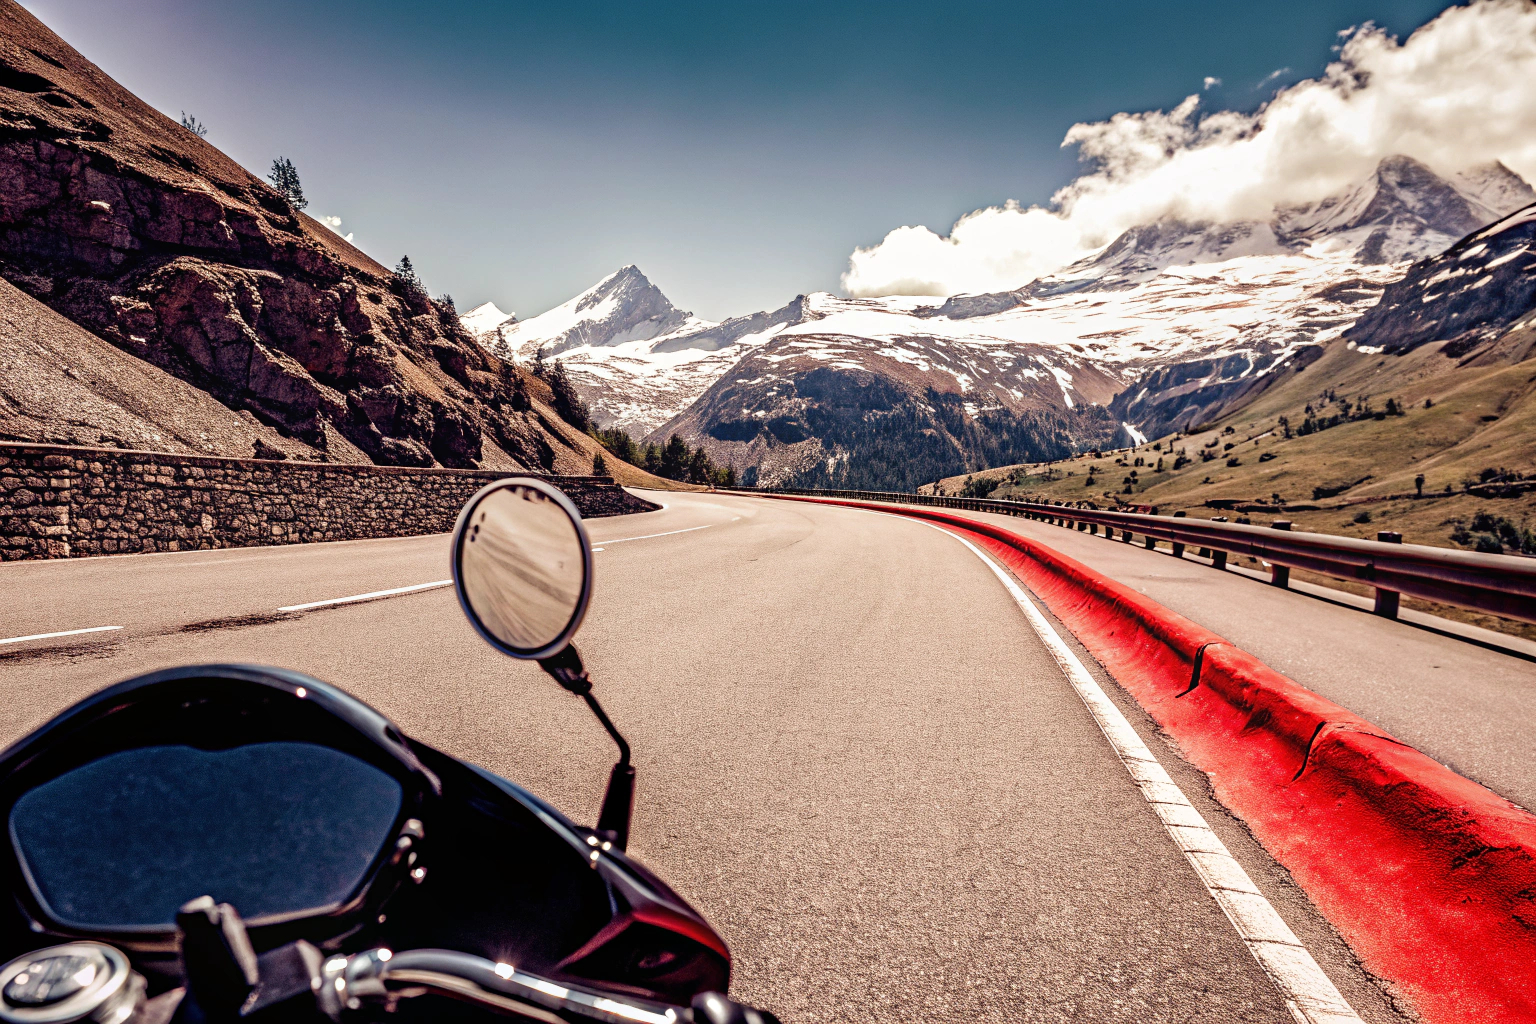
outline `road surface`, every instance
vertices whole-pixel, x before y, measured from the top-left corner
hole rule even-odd
[[[1175,559],[1165,543],[1156,553],[1129,543],[1016,517],[960,511],[956,514],[991,522],[1046,544],[1131,587],[1221,635],[1276,669],[1525,808],[1536,809],[1536,760],[1530,756],[1531,738],[1536,735],[1536,662],[1290,590],[1280,589],[1245,574],[1213,570],[1206,558]]]
[[[778,1011],[787,1022],[915,1021],[1292,1022],[1279,994],[1149,807],[1067,677],[992,569],[952,536],[920,523],[875,513],[747,497],[669,493],[664,511],[590,522],[597,557],[594,603],[577,641],[606,706],[635,747],[639,778],[632,848],[718,925],[735,952],[734,994]],[[534,666],[497,656],[463,622],[450,588],[428,587],[368,601],[276,610],[446,580],[447,538],[408,539],[0,565],[0,639],[106,626],[121,629],[0,644],[0,739],[12,740],[88,692],[139,672],[197,661],[258,661],[300,669],[342,686],[390,715],[406,732],[528,785],[579,821],[593,820],[614,751],[593,719]],[[1085,657],[1098,682],[1364,1021],[1406,1021],[1285,874],[1207,795],[1205,779],[1180,761],[1138,708]]]

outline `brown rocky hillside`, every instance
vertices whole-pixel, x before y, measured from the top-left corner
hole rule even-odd
[[[541,384],[478,348],[454,316],[317,222],[213,146],[133,96],[11,0],[0,0],[0,276],[96,337],[97,347],[52,324],[22,356],[24,336],[7,340],[0,429],[21,439],[100,438],[146,448],[146,433],[181,439],[159,446],[249,456],[256,436],[297,457],[390,464],[500,467],[588,473],[596,443],[558,422],[539,399]],[[156,368],[217,402],[187,399],[202,412],[163,408],[189,393],[149,371]],[[46,319],[8,291],[0,303],[12,323]],[[186,429],[152,426],[182,414],[209,418]],[[69,361],[77,374],[95,366],[96,383],[87,387],[63,373]],[[54,392],[27,390],[39,373],[50,379]],[[77,342],[82,356],[68,361],[68,349]],[[129,358],[114,360],[103,340]],[[46,347],[63,345],[53,364]]]

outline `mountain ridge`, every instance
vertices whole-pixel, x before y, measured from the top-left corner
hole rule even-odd
[[[1428,259],[1492,216],[1495,205],[1536,198],[1529,185],[1500,164],[1443,176],[1406,156],[1384,159],[1368,178],[1319,202],[1278,209],[1271,220],[1208,225],[1168,221],[1134,227],[1082,261],[1011,291],[932,298],[843,299],[823,292],[800,296],[784,307],[715,324],[673,319],[678,328],[637,340],[625,333],[646,309],[627,310],[606,336],[590,318],[579,343],[559,350],[568,373],[601,421],[659,441],[676,432],[744,475],[780,482],[858,459],[856,450],[817,431],[854,437],[853,409],[866,419],[901,406],[916,430],[945,436],[956,469],[982,464],[991,438],[1009,436],[1044,453],[1075,445],[1111,445],[1201,422],[1269,387],[1272,370],[1304,367],[1359,318],[1414,259]],[[534,317],[518,332],[528,340],[570,338]],[[953,396],[960,419],[949,423],[940,407],[949,401]],[[1035,425],[1023,434],[1002,425],[1010,419]],[[823,417],[813,408],[825,399],[840,412]],[[1105,408],[1108,417],[1084,415],[1091,405]]]

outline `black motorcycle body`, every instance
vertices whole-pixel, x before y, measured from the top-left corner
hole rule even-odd
[[[10,907],[0,920],[0,1024],[153,1024],[277,1020],[342,1022],[503,1014],[533,1020],[626,1024],[765,1024],[774,1018],[726,998],[731,964],[727,945],[702,916],[626,851],[635,778],[628,745],[608,718],[570,641],[591,596],[591,547],[575,508],[547,482],[517,478],[486,486],[464,509],[453,542],[453,572],[461,604],[475,630],[505,654],[539,662],[560,685],[586,702],[621,750],[595,829],[577,825],[521,786],[407,737],[380,713],[340,690],[298,673],[250,665],[188,666],[131,679],[88,697],[0,754],[0,809],[10,842],[0,845],[0,885],[9,889]]]

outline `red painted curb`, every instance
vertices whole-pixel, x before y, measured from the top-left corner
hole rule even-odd
[[[1210,776],[1218,801],[1242,818],[1269,853],[1284,866],[1372,972],[1397,986],[1426,1020],[1451,1024],[1499,1024],[1536,1021],[1536,816],[1449,769],[1358,716],[1283,676],[1221,637],[1062,553],[997,525],[935,510],[835,499],[792,499],[896,513],[962,530],[1018,575],[1176,742],[1187,759]],[[1198,682],[1190,688],[1197,658],[1201,661]]]

